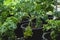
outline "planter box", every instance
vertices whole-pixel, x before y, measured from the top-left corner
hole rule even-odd
[[[28,20],[28,18],[23,18],[21,22],[17,24],[17,29],[15,31],[16,36],[19,38],[23,37],[23,29],[21,27],[22,24],[30,22]]]
[[[60,40],[60,33],[58,33],[58,37],[57,35],[56,40]]]
[[[15,34],[18,38],[23,37],[23,31],[21,27],[21,23],[18,23],[17,25],[17,29],[15,30]]]
[[[42,35],[43,33],[42,28],[32,28],[33,33],[32,37],[28,37],[28,38],[24,40],[38,40],[36,39],[41,40],[42,40]],[[23,32],[25,28],[28,24],[27,22],[25,25],[24,23],[21,27],[23,30]]]
[[[50,32],[44,32],[42,36],[43,40],[52,40],[50,36]]]

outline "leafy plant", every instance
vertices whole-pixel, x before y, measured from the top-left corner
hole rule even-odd
[[[51,30],[51,33],[50,34],[52,39],[55,40],[57,39],[55,38],[59,35],[57,34],[60,33],[60,20],[48,20],[48,24],[44,25],[44,30],[46,31]]]
[[[27,26],[24,31],[24,37],[27,38],[27,37],[31,37],[33,33],[31,27],[29,26]]]

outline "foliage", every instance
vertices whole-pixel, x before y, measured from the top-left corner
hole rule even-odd
[[[52,5],[54,4],[54,0],[48,0],[50,1],[46,0],[0,0],[0,35],[3,36],[2,34],[4,34],[8,36],[14,36],[13,33],[14,35],[14,31],[17,27],[17,23],[20,22],[21,22],[22,18],[25,17],[29,17],[30,19],[31,20],[35,18],[37,19],[36,22],[37,27],[41,25],[41,21],[43,21],[39,19],[42,18],[40,17],[45,18],[44,20],[48,19],[45,17],[47,17],[46,13],[49,11],[52,11],[53,13],[53,6]],[[30,36],[31,34],[30,35],[31,30],[29,26],[28,28],[30,29],[26,32],[24,33],[29,33],[24,35],[26,36]],[[10,31],[10,32],[9,33],[9,31]],[[2,38],[2,37],[1,36],[1,38]]]
[[[44,25],[44,27],[43,27],[45,31],[51,30],[51,33],[50,33],[53,40],[56,40],[56,38],[58,35],[59,32],[60,34],[60,20],[48,20],[48,24]]]
[[[24,31],[24,37],[26,38],[30,36],[32,36],[33,32],[32,34],[32,30],[30,26],[27,26]]]

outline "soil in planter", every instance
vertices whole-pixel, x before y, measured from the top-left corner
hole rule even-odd
[[[21,28],[21,24],[19,22],[17,25],[17,30],[16,28],[15,33],[18,38],[23,37],[23,32]]]
[[[35,29],[34,31],[33,29],[33,33],[32,37],[30,37],[24,40],[42,40],[42,32],[43,34],[42,29]]]
[[[2,40],[8,40],[8,36],[5,35]]]
[[[21,27],[22,24],[27,23],[28,23],[28,16],[27,18],[23,18],[21,22],[17,24],[17,30],[16,28],[15,33],[18,38],[23,37],[23,31]]]
[[[48,19],[53,19],[53,15],[48,15]]]
[[[59,33],[56,39],[56,40],[60,40],[60,33]]]
[[[33,29],[33,34],[32,39],[35,40],[42,40],[42,33],[43,35],[42,29],[35,29],[34,31]]]
[[[45,38],[49,39],[47,40],[52,40],[50,34],[51,33],[49,33],[45,35]]]

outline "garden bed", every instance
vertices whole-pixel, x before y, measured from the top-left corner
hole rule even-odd
[[[59,38],[57,37],[60,37],[59,35],[60,29],[60,18],[59,13],[57,14],[53,13],[55,12],[54,9],[54,0],[48,0],[50,1],[46,0],[12,0],[14,1],[10,0],[6,0],[2,1],[3,0],[1,0],[0,4],[1,2],[0,7],[0,40],[56,40],[54,39],[58,40]]]

